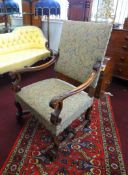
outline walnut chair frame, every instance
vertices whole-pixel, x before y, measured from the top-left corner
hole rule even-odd
[[[100,28],[102,32],[104,32],[103,36],[105,36],[105,39],[103,44],[101,44],[102,49],[101,47],[100,51],[96,57],[101,56],[101,59],[94,58],[90,69],[90,73],[86,76],[85,81],[84,79],[79,81],[79,79],[75,79],[73,73],[71,76],[63,74],[63,70],[62,72],[57,70],[57,77],[64,79],[69,82],[80,84],[76,88],[76,86],[70,90],[64,92],[58,95],[54,95],[49,102],[49,106],[54,109],[51,113],[50,121],[49,121],[52,125],[52,126],[56,127],[60,124],[61,124],[62,119],[60,115],[62,111],[65,99],[67,99],[86,90],[87,89],[88,90],[87,95],[88,93],[89,98],[93,98],[95,95],[95,86],[93,86],[93,82],[97,82],[98,80],[102,62],[103,61],[106,48],[109,38],[111,30],[111,26],[110,25],[102,24],[96,24],[89,22],[89,23],[70,21],[66,21],[68,22],[64,22],[63,27],[65,27],[62,31],[62,36],[61,41],[62,43],[65,36],[65,30],[69,30],[69,26],[72,26],[70,30],[75,28],[80,30],[80,32],[81,32],[81,27],[87,26],[87,33],[89,28],[91,28],[93,33],[91,34],[94,38],[96,34],[96,38],[97,40],[97,36],[101,37],[99,33],[98,32],[98,36],[97,33]],[[33,67],[26,67],[23,69],[12,72],[9,73],[13,80],[12,85],[12,87],[13,91],[17,94],[22,91],[22,89],[19,85],[19,84],[21,80],[21,73],[23,73],[39,71],[48,67],[53,64],[57,64],[61,56],[61,52],[63,52],[64,51],[60,49],[59,54],[54,54],[49,61],[41,65]],[[19,101],[16,100],[15,105],[17,109],[17,113],[16,115],[18,120],[21,120],[23,115],[25,115],[31,112],[32,111],[28,110],[27,111],[22,109],[22,106]],[[88,127],[90,123],[90,115],[93,103],[91,103],[91,104],[85,111],[85,120],[84,127]],[[63,129],[67,134],[65,139],[70,139],[75,136],[74,135],[74,131],[70,129],[70,124]],[[47,154],[48,149],[45,150],[45,155],[51,162],[57,156],[56,152],[51,152]],[[56,150],[58,149],[61,141],[58,140],[58,134],[53,134],[54,142],[54,146]],[[95,32],[93,30],[95,26],[97,28]],[[63,47],[63,44],[60,43],[60,47],[64,48]],[[82,33],[79,33],[77,37],[81,34],[84,34]],[[83,57],[87,57],[85,55],[81,57],[84,59]],[[76,31],[71,31],[76,33]],[[98,37],[98,41],[99,43],[99,39]],[[69,62],[71,57],[69,58]],[[77,42],[76,45],[77,47]],[[94,56],[95,58],[95,53]]]

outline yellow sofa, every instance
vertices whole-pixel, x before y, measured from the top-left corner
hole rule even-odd
[[[46,40],[42,32],[38,27],[32,26],[22,26],[24,27],[20,27],[16,28],[13,32],[4,34],[0,34],[0,74],[2,74],[8,72],[13,71],[24,68],[26,66],[30,66],[36,62],[45,58],[49,57],[51,54],[51,53],[46,47]]]

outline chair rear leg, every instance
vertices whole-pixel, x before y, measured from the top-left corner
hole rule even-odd
[[[90,108],[88,108],[85,114],[85,122],[86,120],[84,128],[86,128],[90,125],[91,121],[90,117],[92,109],[92,105]]]
[[[23,115],[31,113],[29,111],[23,110],[20,104],[20,103],[15,101],[15,105],[17,109],[16,116],[17,121],[20,121],[21,120]]]

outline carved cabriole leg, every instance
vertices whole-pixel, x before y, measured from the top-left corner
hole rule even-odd
[[[17,121],[20,121],[21,120],[23,115],[31,113],[29,111],[23,110],[20,104],[20,103],[15,101],[15,105],[17,109],[16,115]]]
[[[57,136],[53,136],[53,144],[52,144],[42,151],[42,155],[41,156],[46,158],[44,159],[48,161],[46,162],[50,162],[48,163],[52,162],[57,158],[59,146],[58,137]]]
[[[76,131],[75,133],[75,128],[74,128],[69,127],[65,129],[65,133],[66,135],[64,139],[65,140],[70,140],[74,138]]]
[[[15,102],[15,105],[17,109],[16,116],[16,117],[18,121],[22,119],[23,114],[23,110],[20,104],[21,103]]]
[[[90,116],[92,110],[92,106],[89,108],[88,108],[85,114],[85,120],[86,122],[84,128],[85,126],[85,128],[89,126],[91,121]]]
[[[64,132],[63,137],[61,137],[61,140],[58,136],[54,136],[54,146],[56,149],[57,151],[60,147],[61,149],[61,146],[66,144],[66,143],[74,138],[76,132],[74,131],[76,130],[70,127],[69,127],[65,129]]]
[[[69,140],[73,139],[75,134],[75,130],[74,130],[69,127],[70,128],[65,129],[63,138],[60,139],[59,136],[53,136],[53,146],[50,146],[47,150],[47,147],[45,151],[44,149],[43,157],[44,155],[45,157],[48,161],[52,162],[57,158],[58,154],[58,150],[61,149],[61,145],[65,145]]]
[[[54,146],[57,150],[58,150],[60,143],[59,139],[58,141],[58,136],[53,136]]]
[[[54,161],[57,157],[60,144],[60,141],[58,140],[58,136],[53,136],[54,146],[54,148],[51,153],[52,158]]]

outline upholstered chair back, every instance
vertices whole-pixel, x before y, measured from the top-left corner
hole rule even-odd
[[[98,23],[90,22],[83,22],[77,21],[79,22],[73,21],[65,21],[63,24],[62,32],[61,37],[59,49],[59,57],[58,61],[55,66],[55,70],[58,72],[63,74],[80,82],[81,82],[85,81],[87,77],[92,70],[93,66],[97,60],[101,60],[101,62],[104,58],[108,42],[111,30],[111,25],[109,24]],[[96,81],[95,84],[97,83]]]

